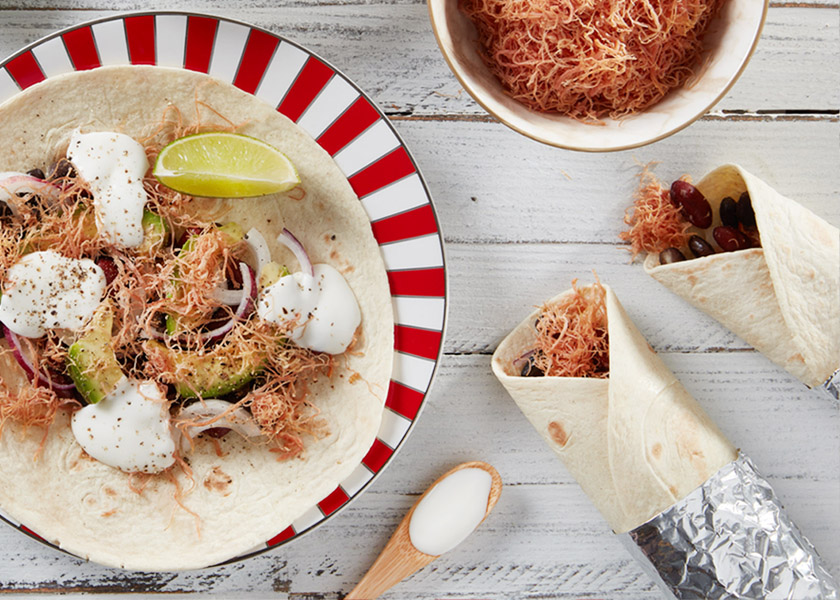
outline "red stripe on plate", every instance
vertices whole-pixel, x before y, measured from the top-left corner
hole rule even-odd
[[[362,461],[372,472],[377,473],[393,453],[393,450],[376,438],[368,453]],[[390,383],[393,387],[394,382]]]
[[[67,32],[62,37],[75,70],[87,70],[101,66],[91,28],[87,26]]]
[[[20,529],[39,539],[40,540],[45,540],[42,537],[27,527],[23,525],[20,525]],[[52,545],[47,542],[48,544],[52,546]]]
[[[296,122],[332,76],[334,72],[318,59],[310,56],[291,88],[277,110],[292,120]]]
[[[44,80],[45,77],[31,52],[27,52],[6,63],[6,68],[21,89],[25,89],[30,86]]]
[[[335,154],[376,121],[379,117],[375,108],[363,97],[359,97],[316,141],[331,155]]]
[[[318,505],[326,517],[334,512],[350,499],[341,487],[337,487],[336,489],[318,504]]]
[[[399,325],[395,325],[395,346],[396,350],[410,354],[427,358],[434,360],[437,358],[442,336],[441,332],[437,331],[418,329]]]
[[[296,533],[292,526],[290,526],[266,542],[267,546],[271,547],[275,546],[280,543],[293,537]]]
[[[153,14],[144,16],[139,16],[129,17],[125,19],[125,26],[130,63],[137,64],[155,65],[155,23]]]
[[[206,17],[189,16],[188,20],[185,59],[185,69],[208,73],[212,52],[213,44],[218,24],[218,20]]]
[[[240,62],[239,70],[233,83],[236,87],[253,94],[256,90],[266,70],[270,60],[279,42],[277,38],[267,33],[252,29],[249,35],[247,43]]]
[[[445,274],[443,268],[402,271],[389,271],[388,276],[391,294],[397,296],[418,296],[441,297],[445,296]]]
[[[436,233],[437,227],[431,205],[427,204],[415,209],[371,223],[371,227],[375,238],[381,244]]]
[[[386,402],[386,406],[408,419],[413,420],[416,416],[424,399],[424,394],[406,387],[394,381],[391,381]]]
[[[350,178],[349,182],[358,196],[362,197],[380,189],[385,186],[414,172],[414,167],[404,147],[399,147]]]

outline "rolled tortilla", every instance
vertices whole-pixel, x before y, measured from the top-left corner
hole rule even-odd
[[[648,254],[644,266],[648,274],[674,292],[711,316],[807,385],[813,387],[824,383],[840,365],[840,231],[797,203],[781,195],[755,176],[736,165],[724,165],[709,173],[696,186],[710,202],[716,217],[708,233],[719,224],[719,204],[725,196],[736,198],[745,191],[749,192],[763,247],[733,252],[728,252],[661,266],[657,254]]]
[[[610,358],[610,378],[521,377],[513,362],[532,348],[535,337],[533,325],[541,310],[534,311],[504,339],[493,355],[492,366],[494,373],[532,424],[557,454],[616,533],[622,533],[635,528],[683,498],[736,456],[736,450],[654,352],[627,316],[612,290],[605,285]],[[551,299],[549,305],[562,301],[572,290]]]

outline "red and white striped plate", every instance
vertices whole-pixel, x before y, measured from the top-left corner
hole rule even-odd
[[[201,71],[259,97],[302,127],[331,155],[348,178],[367,213],[388,272],[395,322],[394,368],[380,429],[374,444],[350,477],[283,531],[235,560],[251,556],[308,532],[347,505],[384,469],[406,438],[424,402],[440,358],[446,314],[447,290],[443,244],[434,207],[424,180],[405,145],[381,110],[350,80],[326,62],[298,44],[260,28],[224,18],[181,12],[142,12],[95,20],[45,37],[0,63],[0,102],[45,79],[70,72],[120,64],[147,64]],[[30,529],[0,512],[0,518],[54,548]]]

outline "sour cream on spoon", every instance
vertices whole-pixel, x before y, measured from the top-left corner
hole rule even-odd
[[[104,296],[106,281],[104,271],[91,260],[67,258],[56,252],[48,250],[25,255],[9,269],[0,302],[0,321],[16,334],[31,338],[37,338],[45,335],[48,329],[59,328],[74,330],[81,328],[94,312]]]
[[[175,441],[170,430],[169,404],[161,387],[153,381],[140,381],[123,378],[112,393],[99,403],[87,405],[72,415],[71,427],[76,440],[89,455],[98,461],[126,472],[156,473],[166,469],[174,464]]]
[[[144,235],[142,225],[143,210],[148,199],[143,186],[143,178],[149,167],[144,147],[128,135],[111,132],[99,132],[83,134],[76,131],[71,138],[66,157],[73,163],[79,175],[90,187],[94,197],[94,205],[97,223],[101,232],[112,242],[128,248],[136,247],[143,243]]]

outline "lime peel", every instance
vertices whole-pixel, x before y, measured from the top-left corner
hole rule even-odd
[[[288,157],[275,147],[261,140],[245,135],[226,132],[205,132],[178,138],[166,146],[157,157],[153,174],[162,184],[178,192],[194,196],[224,198],[252,197],[289,191],[301,183],[298,172]]]

